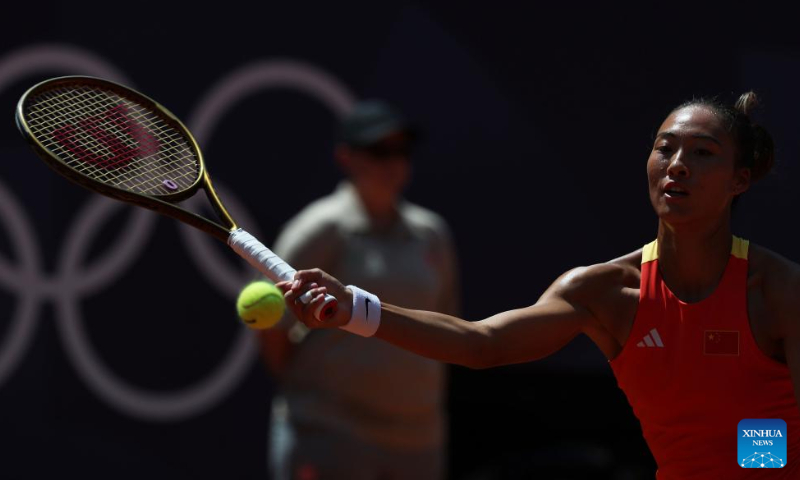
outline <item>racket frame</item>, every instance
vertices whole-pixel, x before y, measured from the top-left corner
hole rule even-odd
[[[289,269],[286,274],[295,271],[276,255],[253,237],[238,227],[223,205],[212,184],[204,163],[203,155],[194,137],[185,125],[173,114],[158,102],[135,90],[117,83],[95,77],[83,76],[64,76],[43,81],[28,89],[19,100],[16,111],[16,120],[18,128],[28,143],[42,160],[67,179],[94,192],[131,204],[143,207],[185,223],[211,235],[230,246],[252,265],[274,280],[288,280],[257,258],[262,254],[278,261]],[[156,196],[132,192],[100,182],[78,172],[64,163],[33,134],[26,120],[26,108],[29,98],[43,91],[78,82],[83,85],[94,86],[110,90],[124,99],[128,99],[160,114],[165,122],[183,134],[198,162],[198,176],[193,183],[182,191]],[[203,189],[213,209],[222,225],[178,206],[174,203],[192,197],[199,188]],[[327,293],[325,302],[318,305],[314,313],[317,319],[323,320],[331,317],[336,313],[338,301]],[[309,291],[299,298],[306,304],[312,300]]]
[[[43,81],[30,88],[23,94],[18,103],[15,117],[18,128],[28,143],[42,160],[61,175],[73,182],[94,192],[128,203],[146,208],[188,224],[205,232],[226,243],[230,235],[238,226],[227,211],[213,187],[210,177],[205,167],[204,158],[195,138],[184,124],[165,107],[149,97],[131,88],[100,78],[85,76],[64,76]],[[28,103],[28,99],[44,91],[68,85],[77,82],[87,85],[94,85],[111,91],[123,98],[129,99],[146,107],[158,111],[162,119],[181,132],[186,138],[199,166],[199,175],[192,185],[182,191],[157,196],[135,193],[106,184],[79,173],[65,164],[32,134],[27,121],[25,110]],[[204,191],[214,212],[223,225],[180,207],[174,203],[191,198],[200,187]]]

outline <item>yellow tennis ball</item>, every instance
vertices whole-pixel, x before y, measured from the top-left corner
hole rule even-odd
[[[247,326],[254,329],[265,329],[273,327],[281,318],[284,312],[285,308],[284,298],[281,291],[272,284],[264,281],[256,281],[246,286],[240,293],[237,300],[237,307],[238,315]]]

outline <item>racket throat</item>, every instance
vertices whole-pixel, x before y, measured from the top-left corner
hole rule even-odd
[[[236,230],[238,227],[223,205],[215,190],[214,189],[207,171],[204,170],[203,175],[203,188],[216,215],[222,222],[223,226],[227,228],[228,231]]]

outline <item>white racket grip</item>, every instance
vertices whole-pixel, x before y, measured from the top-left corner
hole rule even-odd
[[[275,283],[283,281],[293,281],[296,271],[282,259],[245,230],[238,228],[230,233],[228,244],[232,249],[254,267]],[[326,293],[324,302],[318,306],[314,313],[315,317],[322,321],[331,318],[336,312],[338,304],[336,298]],[[304,304],[308,304],[312,299],[310,292],[307,292],[299,298]]]

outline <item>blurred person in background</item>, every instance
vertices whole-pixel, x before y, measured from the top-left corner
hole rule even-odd
[[[445,367],[441,363],[426,359],[386,343],[372,341],[338,330],[309,330],[288,313],[277,327],[260,334],[264,359],[279,385],[272,409],[269,462],[273,480],[305,479],[380,480],[439,480],[444,478],[446,463]],[[440,216],[401,197],[411,175],[410,155],[418,134],[395,108],[382,101],[359,102],[341,124],[334,157],[347,177],[331,194],[313,202],[287,223],[276,240],[274,251],[296,268],[321,267],[348,282],[366,286],[386,300],[421,309],[458,314],[459,293],[456,257],[447,224]]]

